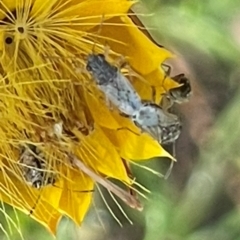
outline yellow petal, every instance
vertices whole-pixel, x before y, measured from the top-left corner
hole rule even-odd
[[[59,0],[50,0],[46,1],[36,0],[32,0],[33,2],[32,8],[31,9],[30,16],[35,16],[33,17],[39,20],[39,16],[42,19],[46,18],[50,15],[51,11],[56,4],[59,3]]]
[[[16,5],[16,0],[2,0],[0,4],[0,10],[1,8],[0,15],[0,19],[4,19],[6,16],[8,12],[12,12],[15,9]]]
[[[133,83],[134,86],[141,98],[145,100],[155,101],[156,103],[160,103],[162,96],[162,94],[171,89],[180,85],[175,81],[170,78],[165,76],[162,69],[160,68],[159,68],[154,71],[141,77],[144,79],[134,78]],[[155,96],[154,98],[153,91],[153,87],[155,91]]]
[[[55,234],[58,223],[62,215],[53,207],[46,201],[41,197],[41,191],[28,187],[25,183],[21,181],[17,178],[15,174],[6,171],[2,169],[2,174],[0,174],[1,194],[1,200],[24,212],[25,214],[30,215],[31,210],[32,212],[31,217],[43,225],[53,234]]]
[[[149,159],[155,157],[167,157],[172,158],[170,154],[164,150],[158,142],[145,133],[143,134],[138,135],[126,129],[116,131],[108,129],[104,129],[105,134],[107,135],[109,139],[113,142],[119,151],[121,157],[125,159],[138,160],[144,160]]]
[[[56,235],[57,227],[62,215],[58,210],[49,205],[47,201],[43,200],[39,200],[39,201],[31,215],[32,219],[33,218],[40,223],[45,227],[54,235]]]
[[[93,118],[98,125],[109,128],[114,129],[122,128],[121,127],[121,125],[119,125],[112,115],[108,107],[107,106],[106,100],[104,100],[104,95],[100,95],[100,94],[96,92],[96,95],[94,91],[94,93],[89,93],[87,90],[85,93],[85,98]]]
[[[82,141],[81,146],[80,152],[75,155],[80,156],[80,159],[84,161],[89,167],[102,174],[106,176],[121,180],[125,182],[129,182],[129,179],[125,170],[125,168],[119,155],[111,141],[107,137],[99,126],[95,125],[95,130],[87,137]]]
[[[78,171],[73,171],[72,169],[68,169],[66,173],[66,177],[70,180],[64,182],[63,189],[60,201],[59,202],[59,211],[68,216],[76,222],[74,223],[80,224],[89,208],[91,201],[93,192],[94,184],[93,180],[91,179],[83,173],[82,173]]]
[[[123,57],[127,57],[130,64],[132,68],[142,75],[146,75],[150,73],[159,67],[163,61],[172,56],[170,52],[163,48],[156,46],[151,40],[147,38],[145,34],[140,31],[134,24],[129,17],[125,16],[120,17],[116,17],[109,20],[105,21],[101,29],[100,34],[101,36],[105,36],[109,39],[114,39],[114,41],[108,41],[107,43],[114,51],[123,55]],[[116,32],[116,25],[118,26],[118,30]],[[105,40],[102,44],[106,44]]]
[[[32,11],[31,12],[31,16],[36,15],[41,17],[41,19],[47,18],[51,13],[51,12],[55,12],[55,18],[59,21],[65,21],[66,18],[69,19],[68,22],[72,22],[72,28],[77,29],[80,31],[86,31],[91,28],[98,25],[101,26],[102,22],[114,16],[118,16],[128,12],[129,8],[135,3],[134,1],[120,0],[104,0],[104,5],[102,1],[90,0],[86,1],[80,0],[73,0],[65,1],[53,0],[44,2],[44,3],[39,0],[35,0]]]
[[[96,25],[100,23],[101,23],[102,19],[106,17],[107,18],[118,15],[123,13],[127,13],[130,7],[135,3],[134,1],[120,0],[104,0],[104,5],[102,1],[90,0],[86,1],[72,0],[67,2],[69,3],[63,5],[61,12],[58,16],[59,17],[80,16],[82,19],[82,23],[86,22],[87,21],[93,22],[92,19],[94,19]],[[61,2],[65,3],[65,0]],[[66,9],[65,11],[62,9]]]
[[[126,116],[127,117],[122,116],[117,112],[112,112],[112,115],[114,118],[119,124],[119,128],[115,128],[114,130],[118,130],[127,129],[133,132],[133,133],[140,134],[140,129],[132,122],[130,118]],[[111,128],[111,130],[112,129],[114,128]],[[109,128],[110,129],[109,127],[106,128]]]

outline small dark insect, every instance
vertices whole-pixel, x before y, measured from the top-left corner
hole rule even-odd
[[[39,189],[45,186],[50,184],[54,184],[56,181],[56,174],[55,174],[51,172],[43,154],[36,146],[32,145],[28,145],[27,147],[23,147],[22,149],[20,158],[18,162],[20,164],[20,168],[22,172],[23,177],[26,183],[35,188]]]
[[[186,76],[182,73],[171,78],[179,84],[181,84],[179,87],[173,88],[164,94],[163,95],[160,105],[161,106],[165,109],[168,109],[172,107],[174,103],[176,103],[180,104],[188,101],[192,93],[192,91],[189,79],[185,77]]]
[[[189,79],[185,77],[186,76],[182,73],[173,77],[172,78],[172,79],[182,85],[176,88],[172,88],[174,89],[169,90],[169,94],[175,101],[175,102],[180,104],[184,102],[188,101],[188,100],[191,95],[192,91]]]
[[[171,78],[175,81],[181,85],[179,86],[171,89],[167,91],[163,95],[160,104],[161,108],[167,113],[172,115],[173,114],[169,112],[174,103],[181,104],[188,101],[192,93],[191,85],[189,79],[182,73]],[[180,135],[181,129],[181,124],[179,129],[176,129],[174,126],[172,130],[171,131],[171,127],[166,130],[168,131],[165,131],[170,133],[168,134],[166,133],[167,138],[168,138],[165,142],[166,145],[170,144],[172,148],[172,154],[175,158],[176,154],[176,148],[175,150],[176,145],[176,141],[178,137],[176,139],[175,136]],[[167,179],[172,171],[173,165],[174,162],[172,161],[170,166],[164,178]],[[166,72],[167,75],[169,75],[171,70],[170,66],[166,65],[164,66],[168,68]]]
[[[86,69],[91,73],[97,84],[99,89],[105,94],[107,101],[110,101],[113,105],[117,107],[120,112],[129,116],[134,114],[135,111],[138,110],[141,105],[141,101],[140,97],[137,93],[134,88],[126,77],[119,71],[117,67],[114,66],[107,62],[103,54],[90,54],[88,57]]]

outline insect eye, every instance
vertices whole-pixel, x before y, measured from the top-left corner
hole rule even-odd
[[[98,54],[98,57],[102,59],[103,60],[105,60],[105,56],[102,54]]]
[[[87,63],[86,67],[87,71],[91,72],[92,70],[92,68],[89,63],[88,65]]]
[[[187,84],[189,82],[187,78],[184,76],[183,75],[180,79],[180,82],[178,83]]]

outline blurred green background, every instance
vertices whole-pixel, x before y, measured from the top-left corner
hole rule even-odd
[[[137,11],[145,11],[145,7],[153,15],[140,18],[149,27],[155,40],[176,54],[178,58],[168,63],[173,67],[172,76],[182,71],[190,78],[193,90],[193,94],[189,103],[176,107],[183,121],[183,131],[176,145],[176,150],[178,162],[174,166],[172,173],[167,181],[137,167],[133,167],[134,174],[139,182],[153,192],[148,195],[148,200],[143,200],[145,206],[144,211],[140,213],[122,206],[133,222],[133,226],[125,219],[107,193],[105,195],[113,211],[122,223],[123,227],[118,225],[102,202],[100,196],[96,194],[93,206],[81,227],[76,227],[67,219],[63,219],[58,229],[57,240],[75,240],[79,239],[90,240],[122,240],[203,240],[236,240],[240,239],[240,138],[240,94],[239,90],[240,76],[240,0],[213,0],[209,1],[189,0],[176,1],[147,0],[143,1],[144,7],[137,7]],[[54,239],[45,229],[23,214],[19,213],[17,221],[14,210],[6,206],[6,210],[21,227],[12,227],[12,232],[8,237],[12,239],[21,239],[16,229],[20,228],[25,240]],[[146,161],[145,165],[163,173],[167,169],[169,162],[161,159]],[[9,230],[3,216],[0,216],[1,220],[0,227]],[[0,239],[8,239],[5,233],[0,230]]]

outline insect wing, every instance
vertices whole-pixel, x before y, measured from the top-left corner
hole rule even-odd
[[[140,96],[139,96],[134,88],[127,78],[122,74],[119,72],[118,71],[118,76],[116,81],[119,89],[122,89],[122,91],[120,91],[120,98],[122,99],[130,105],[134,111],[138,110],[142,104]]]
[[[114,81],[115,77],[116,78],[118,70],[117,67],[114,66],[107,62],[103,54],[90,54],[88,57],[86,69],[89,71],[95,80],[98,86],[99,85],[107,85]]]
[[[141,100],[139,96],[131,84],[126,77],[119,72],[118,71],[117,77],[113,80],[115,81],[108,83],[110,84],[98,86],[105,94],[108,100],[109,100],[123,113],[127,115],[133,115],[135,111],[139,109],[141,105]]]

